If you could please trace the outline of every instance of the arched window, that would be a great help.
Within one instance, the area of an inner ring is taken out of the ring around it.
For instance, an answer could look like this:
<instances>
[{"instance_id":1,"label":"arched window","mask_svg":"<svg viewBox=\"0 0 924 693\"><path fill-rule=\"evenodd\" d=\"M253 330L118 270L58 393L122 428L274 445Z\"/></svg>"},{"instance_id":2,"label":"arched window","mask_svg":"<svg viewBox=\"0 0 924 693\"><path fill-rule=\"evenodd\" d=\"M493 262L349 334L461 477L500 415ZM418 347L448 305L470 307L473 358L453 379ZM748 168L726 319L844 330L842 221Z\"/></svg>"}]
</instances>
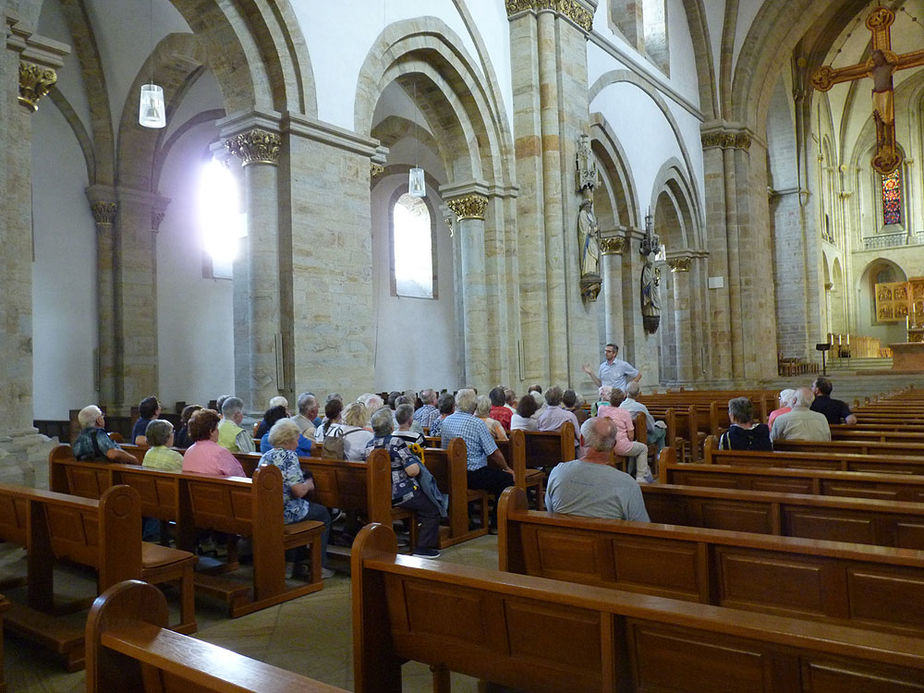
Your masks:
<instances>
[{"instance_id":1,"label":"arched window","mask_svg":"<svg viewBox=\"0 0 924 693\"><path fill-rule=\"evenodd\" d=\"M392 287L394 295L421 298L436 298L436 276L433 249L433 228L430 212L425 202L420 198L412 197L406 193L401 195L395 203L392 212Z\"/></svg>"},{"instance_id":2,"label":"arched window","mask_svg":"<svg viewBox=\"0 0 924 693\"><path fill-rule=\"evenodd\" d=\"M883 221L884 225L902 224L902 197L901 176L900 169L896 168L891 174L881 177L881 193L883 217Z\"/></svg>"}]
</instances>

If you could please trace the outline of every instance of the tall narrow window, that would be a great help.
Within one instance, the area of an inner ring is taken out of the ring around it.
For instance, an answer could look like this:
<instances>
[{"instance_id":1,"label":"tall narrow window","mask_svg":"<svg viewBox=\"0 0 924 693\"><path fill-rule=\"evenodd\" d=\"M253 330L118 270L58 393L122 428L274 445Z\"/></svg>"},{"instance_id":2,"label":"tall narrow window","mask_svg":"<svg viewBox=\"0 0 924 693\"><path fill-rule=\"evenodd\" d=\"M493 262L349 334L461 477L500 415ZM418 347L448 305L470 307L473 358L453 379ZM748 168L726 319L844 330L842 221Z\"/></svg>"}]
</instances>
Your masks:
<instances>
[{"instance_id":1,"label":"tall narrow window","mask_svg":"<svg viewBox=\"0 0 924 693\"><path fill-rule=\"evenodd\" d=\"M435 298L432 229L430 212L426 204L422 199L403 194L398 199L393 208L393 223L392 252L394 294L400 296L423 298Z\"/></svg>"},{"instance_id":2,"label":"tall narrow window","mask_svg":"<svg viewBox=\"0 0 924 693\"><path fill-rule=\"evenodd\" d=\"M887 176L882 176L882 204L884 225L902 224L902 202L901 179L900 169L897 169Z\"/></svg>"}]
</instances>

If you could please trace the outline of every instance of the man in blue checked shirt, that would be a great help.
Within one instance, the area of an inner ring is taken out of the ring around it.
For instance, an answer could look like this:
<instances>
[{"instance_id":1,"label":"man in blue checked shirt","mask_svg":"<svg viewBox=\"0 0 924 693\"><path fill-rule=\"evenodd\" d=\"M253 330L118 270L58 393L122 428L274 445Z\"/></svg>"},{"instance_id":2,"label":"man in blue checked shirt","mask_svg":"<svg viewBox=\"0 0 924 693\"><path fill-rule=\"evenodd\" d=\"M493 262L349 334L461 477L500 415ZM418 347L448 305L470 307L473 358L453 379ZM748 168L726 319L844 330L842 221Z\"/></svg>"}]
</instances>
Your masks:
<instances>
[{"instance_id":1,"label":"man in blue checked shirt","mask_svg":"<svg viewBox=\"0 0 924 693\"><path fill-rule=\"evenodd\" d=\"M441 427L441 445L445 449L453 438L463 438L467 447L467 470L468 488L484 490L498 498L506 487L514 485L513 469L509 466L498 448L485 423L473 415L476 408L477 396L473 389L460 389L455 396L456 411L444 420ZM496 528L496 506L490 518L490 523L492 530Z\"/></svg>"}]
</instances>

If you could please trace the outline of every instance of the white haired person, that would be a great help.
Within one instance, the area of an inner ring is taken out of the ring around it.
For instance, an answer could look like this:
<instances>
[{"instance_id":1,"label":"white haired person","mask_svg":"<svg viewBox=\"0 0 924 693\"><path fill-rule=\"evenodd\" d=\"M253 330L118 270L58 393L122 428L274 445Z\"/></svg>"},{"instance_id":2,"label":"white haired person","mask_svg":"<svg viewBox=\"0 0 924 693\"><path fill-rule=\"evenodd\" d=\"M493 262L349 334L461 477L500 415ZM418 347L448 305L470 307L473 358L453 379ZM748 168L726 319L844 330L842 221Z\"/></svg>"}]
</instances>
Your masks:
<instances>
[{"instance_id":1,"label":"white haired person","mask_svg":"<svg viewBox=\"0 0 924 693\"><path fill-rule=\"evenodd\" d=\"M779 407L771 412L768 417L768 426L772 428L772 425L775 419L782 414L790 412L792 408L792 400L795 394L795 389L782 389L779 395Z\"/></svg>"},{"instance_id":2,"label":"white haired person","mask_svg":"<svg viewBox=\"0 0 924 693\"><path fill-rule=\"evenodd\" d=\"M168 420L154 419L148 423L144 433L150 447L143 458L142 467L172 472L182 472L183 455L172 448L174 441L174 427Z\"/></svg>"},{"instance_id":3,"label":"white haired person","mask_svg":"<svg viewBox=\"0 0 924 693\"><path fill-rule=\"evenodd\" d=\"M219 437L217 443L233 453L237 452L248 453L256 451L252 430L245 430L241 425L244 417L243 410L243 401L236 397L229 397L223 401L221 410L222 418L218 425Z\"/></svg>"},{"instance_id":4,"label":"white haired person","mask_svg":"<svg viewBox=\"0 0 924 693\"><path fill-rule=\"evenodd\" d=\"M129 464L137 464L136 458L127 452L121 449L117 443L111 439L105 429L105 416L99 407L95 405L89 405L81 410L78 414L78 422L81 427L81 431L72 446L74 455L77 460L98 460Z\"/></svg>"},{"instance_id":5,"label":"white haired person","mask_svg":"<svg viewBox=\"0 0 924 693\"><path fill-rule=\"evenodd\" d=\"M306 520L322 521L325 525L321 541L322 568L320 573L325 580L334 576L335 572L326 566L327 556L327 545L330 533L331 517L327 508L316 502L310 502L306 496L315 488L311 474L302 470L296 450L301 434L299 426L289 418L281 418L272 425L268 435L269 444L273 447L260 457L259 467L274 465L280 469L283 478L284 524L292 524ZM304 567L298 559L293 569L293 577L305 575Z\"/></svg>"}]
</instances>

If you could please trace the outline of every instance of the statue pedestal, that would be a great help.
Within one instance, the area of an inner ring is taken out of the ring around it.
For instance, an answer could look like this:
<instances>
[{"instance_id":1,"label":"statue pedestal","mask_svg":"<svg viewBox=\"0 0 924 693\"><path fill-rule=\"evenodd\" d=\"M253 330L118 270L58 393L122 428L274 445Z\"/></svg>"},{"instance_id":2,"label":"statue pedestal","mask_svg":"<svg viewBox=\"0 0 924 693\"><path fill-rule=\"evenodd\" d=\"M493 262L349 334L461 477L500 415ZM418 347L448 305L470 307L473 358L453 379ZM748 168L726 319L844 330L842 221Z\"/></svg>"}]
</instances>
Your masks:
<instances>
[{"instance_id":1,"label":"statue pedestal","mask_svg":"<svg viewBox=\"0 0 924 693\"><path fill-rule=\"evenodd\" d=\"M896 371L924 371L924 342L907 342L903 343L894 343L889 345L892 351L892 356L893 360L892 369Z\"/></svg>"}]
</instances>

